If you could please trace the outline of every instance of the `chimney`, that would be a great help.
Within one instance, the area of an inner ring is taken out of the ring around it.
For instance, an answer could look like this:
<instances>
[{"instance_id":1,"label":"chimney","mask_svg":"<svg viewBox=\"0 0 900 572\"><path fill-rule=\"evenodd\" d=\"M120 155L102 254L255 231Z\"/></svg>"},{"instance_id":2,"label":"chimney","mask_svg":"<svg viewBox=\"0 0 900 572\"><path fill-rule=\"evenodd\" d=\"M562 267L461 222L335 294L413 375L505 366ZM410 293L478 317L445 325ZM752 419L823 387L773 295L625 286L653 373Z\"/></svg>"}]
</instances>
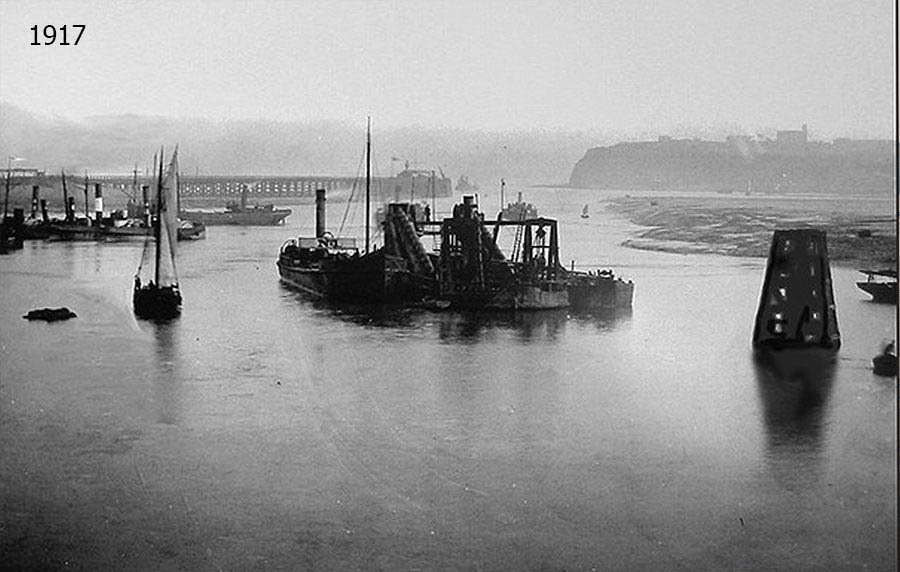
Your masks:
<instances>
[{"instance_id":1,"label":"chimney","mask_svg":"<svg viewBox=\"0 0 900 572\"><path fill-rule=\"evenodd\" d=\"M40 200L40 205L43 223L44 222L46 223L49 222L49 217L47 209L47 201L43 199Z\"/></svg>"},{"instance_id":2,"label":"chimney","mask_svg":"<svg viewBox=\"0 0 900 572\"><path fill-rule=\"evenodd\" d=\"M325 208L326 196L325 198L326 190L324 189L316 189L316 237L320 238L324 235L326 222L325 219L326 213Z\"/></svg>"},{"instance_id":3,"label":"chimney","mask_svg":"<svg viewBox=\"0 0 900 572\"><path fill-rule=\"evenodd\" d=\"M103 215L103 209L102 188L100 183L95 183L95 190L94 194L95 198L95 223L98 227L101 224Z\"/></svg>"},{"instance_id":4,"label":"chimney","mask_svg":"<svg viewBox=\"0 0 900 572\"><path fill-rule=\"evenodd\" d=\"M150 203L149 192L149 185L142 185L143 215L145 223L147 227L151 227Z\"/></svg>"},{"instance_id":5,"label":"chimney","mask_svg":"<svg viewBox=\"0 0 900 572\"><path fill-rule=\"evenodd\" d=\"M75 204L75 196L68 196L68 205L66 211L66 221L71 222L75 220L76 205Z\"/></svg>"},{"instance_id":6,"label":"chimney","mask_svg":"<svg viewBox=\"0 0 900 572\"><path fill-rule=\"evenodd\" d=\"M32 185L32 205L30 219L36 219L39 206L39 185Z\"/></svg>"}]
</instances>

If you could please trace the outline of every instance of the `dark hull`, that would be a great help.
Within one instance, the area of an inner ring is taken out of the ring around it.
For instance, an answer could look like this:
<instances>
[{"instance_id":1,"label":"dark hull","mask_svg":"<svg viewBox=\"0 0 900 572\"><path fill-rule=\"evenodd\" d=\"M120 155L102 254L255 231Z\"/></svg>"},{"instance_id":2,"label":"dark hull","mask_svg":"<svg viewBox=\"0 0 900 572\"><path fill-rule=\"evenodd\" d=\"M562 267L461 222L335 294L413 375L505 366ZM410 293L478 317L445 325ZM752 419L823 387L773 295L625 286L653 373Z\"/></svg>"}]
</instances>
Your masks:
<instances>
[{"instance_id":1,"label":"dark hull","mask_svg":"<svg viewBox=\"0 0 900 572\"><path fill-rule=\"evenodd\" d=\"M116 227L104 226L100 227L76 224L58 223L24 226L23 238L28 239L59 241L113 241L137 239L141 239L152 235L152 229L141 227ZM178 228L178 240L196 240L205 237L205 227L201 225L190 228Z\"/></svg>"},{"instance_id":2,"label":"dark hull","mask_svg":"<svg viewBox=\"0 0 900 572\"><path fill-rule=\"evenodd\" d=\"M182 211L181 218L209 226L233 225L242 226L274 226L283 224L286 218L293 212L289 209L282 209L251 208L243 210L216 212L192 211Z\"/></svg>"},{"instance_id":3,"label":"dark hull","mask_svg":"<svg viewBox=\"0 0 900 572\"><path fill-rule=\"evenodd\" d=\"M876 375L888 377L892 377L897 376L898 370L898 359L896 355L890 354L883 354L873 358L873 370Z\"/></svg>"},{"instance_id":4,"label":"dark hull","mask_svg":"<svg viewBox=\"0 0 900 572\"><path fill-rule=\"evenodd\" d=\"M15 228L5 225L0 224L0 253L5 253L23 248L23 238L19 232Z\"/></svg>"},{"instance_id":5,"label":"dark hull","mask_svg":"<svg viewBox=\"0 0 900 572\"><path fill-rule=\"evenodd\" d=\"M425 285L419 282L406 268L405 262L400 258L378 252L360 257L325 260L318 263L305 265L295 264L282 256L277 263L281 280L291 286L314 296L328 300L361 304L393 302L413 302L423 298Z\"/></svg>"},{"instance_id":6,"label":"dark hull","mask_svg":"<svg viewBox=\"0 0 900 572\"><path fill-rule=\"evenodd\" d=\"M142 319L161 320L171 319L179 316L181 311L182 298L177 286L163 287L147 286L139 287L135 286L133 297L134 314Z\"/></svg>"},{"instance_id":7,"label":"dark hull","mask_svg":"<svg viewBox=\"0 0 900 572\"><path fill-rule=\"evenodd\" d=\"M898 291L896 282L857 282L858 287L872 296L872 301L878 303L898 304Z\"/></svg>"},{"instance_id":8,"label":"dark hull","mask_svg":"<svg viewBox=\"0 0 900 572\"><path fill-rule=\"evenodd\" d=\"M568 293L563 286L556 288L549 288L545 285L535 284L512 284L505 288L494 291L486 290L462 290L458 292L445 294L442 298L449 303L449 307L456 309L501 311L508 310L541 310L565 308L571 306Z\"/></svg>"},{"instance_id":9,"label":"dark hull","mask_svg":"<svg viewBox=\"0 0 900 572\"><path fill-rule=\"evenodd\" d=\"M610 309L632 308L634 284L612 277L591 276L583 278L572 278L567 287L571 305L574 309L581 310Z\"/></svg>"}]
</instances>

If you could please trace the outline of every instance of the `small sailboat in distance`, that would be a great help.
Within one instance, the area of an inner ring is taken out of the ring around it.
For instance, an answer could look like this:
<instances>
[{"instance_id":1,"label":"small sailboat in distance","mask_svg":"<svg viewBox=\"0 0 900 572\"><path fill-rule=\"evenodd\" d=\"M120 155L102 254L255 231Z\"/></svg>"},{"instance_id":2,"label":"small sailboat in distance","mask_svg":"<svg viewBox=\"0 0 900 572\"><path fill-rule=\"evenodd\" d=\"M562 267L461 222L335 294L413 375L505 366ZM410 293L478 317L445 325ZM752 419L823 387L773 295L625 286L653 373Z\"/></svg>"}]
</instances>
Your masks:
<instances>
[{"instance_id":1,"label":"small sailboat in distance","mask_svg":"<svg viewBox=\"0 0 900 572\"><path fill-rule=\"evenodd\" d=\"M167 170L163 178L163 158L161 153L158 166L157 187L157 215L153 223L153 239L155 243L155 255L153 259L153 278L146 283L142 282L142 273L151 237L147 238L139 267L135 275L133 298L134 313L141 319L164 320L174 318L180 315L182 302L175 265L178 226L176 189L178 184L177 146Z\"/></svg>"},{"instance_id":2,"label":"small sailboat in distance","mask_svg":"<svg viewBox=\"0 0 900 572\"><path fill-rule=\"evenodd\" d=\"M589 218L588 205L589 204L585 204L583 208L582 212L580 216L584 219Z\"/></svg>"}]
</instances>

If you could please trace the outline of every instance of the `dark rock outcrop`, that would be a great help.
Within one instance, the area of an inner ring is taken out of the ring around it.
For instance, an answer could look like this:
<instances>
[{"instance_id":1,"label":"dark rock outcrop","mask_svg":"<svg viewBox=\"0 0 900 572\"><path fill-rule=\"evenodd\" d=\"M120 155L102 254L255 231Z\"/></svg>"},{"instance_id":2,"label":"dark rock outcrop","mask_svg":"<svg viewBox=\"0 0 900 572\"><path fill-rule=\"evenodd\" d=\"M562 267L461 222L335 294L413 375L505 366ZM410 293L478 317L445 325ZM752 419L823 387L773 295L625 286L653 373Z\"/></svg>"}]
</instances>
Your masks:
<instances>
[{"instance_id":1,"label":"dark rock outcrop","mask_svg":"<svg viewBox=\"0 0 900 572\"><path fill-rule=\"evenodd\" d=\"M37 309L29 312L22 318L30 320L41 320L51 322L66 320L77 317L78 316L67 307L53 309L49 308Z\"/></svg>"}]
</instances>

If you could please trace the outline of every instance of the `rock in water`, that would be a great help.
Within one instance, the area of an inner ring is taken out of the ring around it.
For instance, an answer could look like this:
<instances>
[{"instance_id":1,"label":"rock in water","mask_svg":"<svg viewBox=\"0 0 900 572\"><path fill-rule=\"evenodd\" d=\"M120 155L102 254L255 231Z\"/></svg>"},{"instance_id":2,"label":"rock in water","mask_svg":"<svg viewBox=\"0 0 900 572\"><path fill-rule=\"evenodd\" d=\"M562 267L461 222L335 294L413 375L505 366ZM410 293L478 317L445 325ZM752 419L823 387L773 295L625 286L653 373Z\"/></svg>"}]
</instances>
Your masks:
<instances>
[{"instance_id":1,"label":"rock in water","mask_svg":"<svg viewBox=\"0 0 900 572\"><path fill-rule=\"evenodd\" d=\"M59 321L77 317L77 315L68 308L63 307L54 309L48 308L39 309L31 311L22 318L32 320L43 320L49 322Z\"/></svg>"}]
</instances>

